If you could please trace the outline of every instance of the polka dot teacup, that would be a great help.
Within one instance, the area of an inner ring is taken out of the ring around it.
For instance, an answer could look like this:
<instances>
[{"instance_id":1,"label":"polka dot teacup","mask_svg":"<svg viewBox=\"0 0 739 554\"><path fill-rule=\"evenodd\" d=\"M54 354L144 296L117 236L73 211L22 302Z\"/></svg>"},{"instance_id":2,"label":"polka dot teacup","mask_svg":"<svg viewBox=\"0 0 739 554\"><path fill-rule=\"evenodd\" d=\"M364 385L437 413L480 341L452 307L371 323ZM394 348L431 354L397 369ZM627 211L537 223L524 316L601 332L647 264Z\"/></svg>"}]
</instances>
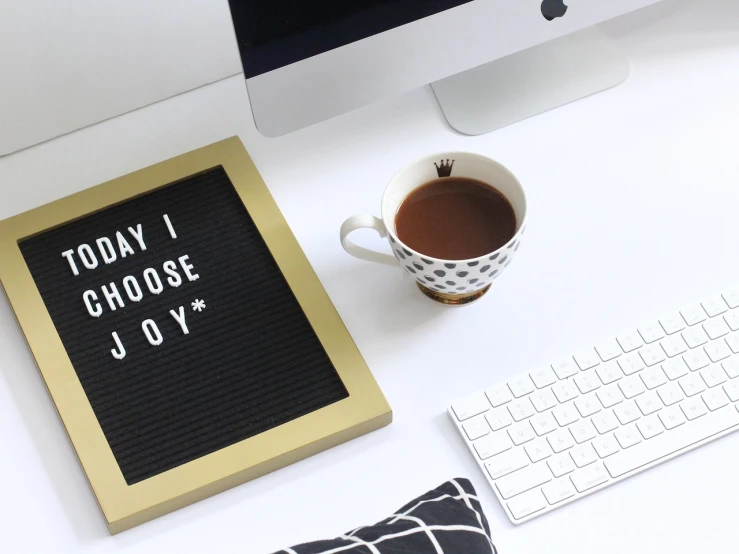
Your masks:
<instances>
[{"instance_id":1,"label":"polka dot teacup","mask_svg":"<svg viewBox=\"0 0 739 554\"><path fill-rule=\"evenodd\" d=\"M522 186L513 174L497 162L477 154L456 152L427 157L404 168L393 177L385 190L382 200L382 219L366 214L354 216L345 221L341 228L341 244L348 253L360 259L400 267L414 278L421 291L430 298L443 304L462 305L476 300L483 296L511 262L519 249L526 224L527 199ZM509 241L497 250L476 258L461 260L447 260L435 258L415 251L400 240L396 234L395 219L401 204L415 189L433 180L450 176L471 178L489 185L506 197L513 208L516 218L515 234ZM348 239L348 235L359 228L371 228L388 239L393 255L373 251L355 244Z\"/></svg>"}]
</instances>

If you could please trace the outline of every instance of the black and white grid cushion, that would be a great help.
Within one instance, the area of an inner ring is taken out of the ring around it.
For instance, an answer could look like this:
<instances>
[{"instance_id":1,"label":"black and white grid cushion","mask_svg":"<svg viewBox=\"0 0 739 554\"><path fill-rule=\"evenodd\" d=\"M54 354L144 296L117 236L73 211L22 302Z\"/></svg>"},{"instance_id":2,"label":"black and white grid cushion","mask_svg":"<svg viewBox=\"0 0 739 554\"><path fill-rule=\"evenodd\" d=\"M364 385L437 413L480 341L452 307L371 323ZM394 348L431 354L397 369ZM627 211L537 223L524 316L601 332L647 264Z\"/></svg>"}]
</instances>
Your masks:
<instances>
[{"instance_id":1,"label":"black and white grid cushion","mask_svg":"<svg viewBox=\"0 0 739 554\"><path fill-rule=\"evenodd\" d=\"M390 517L372 526L359 528L336 539L315 542L285 549L275 554L492 554L498 554L490 536L490 529L472 484L467 479L454 479L412 501Z\"/></svg>"}]
</instances>

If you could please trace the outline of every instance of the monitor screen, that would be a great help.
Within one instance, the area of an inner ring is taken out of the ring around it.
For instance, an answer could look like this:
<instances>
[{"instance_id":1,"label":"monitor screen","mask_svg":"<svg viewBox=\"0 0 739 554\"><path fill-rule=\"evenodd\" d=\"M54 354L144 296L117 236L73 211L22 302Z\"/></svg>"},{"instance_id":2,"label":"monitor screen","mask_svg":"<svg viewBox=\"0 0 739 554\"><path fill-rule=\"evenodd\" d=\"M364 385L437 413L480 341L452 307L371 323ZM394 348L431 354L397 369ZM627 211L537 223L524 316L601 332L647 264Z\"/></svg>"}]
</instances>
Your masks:
<instances>
[{"instance_id":1,"label":"monitor screen","mask_svg":"<svg viewBox=\"0 0 739 554\"><path fill-rule=\"evenodd\" d=\"M250 78L368 37L470 2L474 0L229 0L236 34L246 78Z\"/></svg>"}]
</instances>

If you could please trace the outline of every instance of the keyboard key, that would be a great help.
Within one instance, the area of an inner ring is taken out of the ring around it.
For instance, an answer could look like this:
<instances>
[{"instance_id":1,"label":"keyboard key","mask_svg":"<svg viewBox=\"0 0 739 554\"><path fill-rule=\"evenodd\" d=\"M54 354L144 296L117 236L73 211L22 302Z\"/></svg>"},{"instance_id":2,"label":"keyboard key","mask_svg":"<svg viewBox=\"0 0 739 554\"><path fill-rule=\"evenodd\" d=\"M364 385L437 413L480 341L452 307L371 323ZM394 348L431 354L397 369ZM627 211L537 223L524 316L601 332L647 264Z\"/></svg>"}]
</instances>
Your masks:
<instances>
[{"instance_id":1,"label":"keyboard key","mask_svg":"<svg viewBox=\"0 0 739 554\"><path fill-rule=\"evenodd\" d=\"M543 367L531 373L530 376L536 387L540 389L547 387L553 384L557 381L557 377L551 367Z\"/></svg>"},{"instance_id":2,"label":"keyboard key","mask_svg":"<svg viewBox=\"0 0 739 554\"><path fill-rule=\"evenodd\" d=\"M671 335L685 329L686 325L683 319L679 313L674 313L659 320L661 325L663 329L667 335Z\"/></svg>"},{"instance_id":3,"label":"keyboard key","mask_svg":"<svg viewBox=\"0 0 739 554\"><path fill-rule=\"evenodd\" d=\"M570 377L579 373L579 369L575 362L573 358L566 358L552 365L553 370L559 379L566 379Z\"/></svg>"},{"instance_id":4,"label":"keyboard key","mask_svg":"<svg viewBox=\"0 0 739 554\"><path fill-rule=\"evenodd\" d=\"M479 416L475 418L467 421L463 425L464 430L469 440L473 441L488 434L491 430L486 421L484 416Z\"/></svg>"},{"instance_id":5,"label":"keyboard key","mask_svg":"<svg viewBox=\"0 0 739 554\"><path fill-rule=\"evenodd\" d=\"M722 296L727 305L732 309L739 307L739 287L734 289L730 290L723 293Z\"/></svg>"},{"instance_id":6,"label":"keyboard key","mask_svg":"<svg viewBox=\"0 0 739 554\"><path fill-rule=\"evenodd\" d=\"M574 446L574 440L568 430L564 429L561 429L547 436L547 440L555 453L560 453Z\"/></svg>"},{"instance_id":7,"label":"keyboard key","mask_svg":"<svg viewBox=\"0 0 739 554\"><path fill-rule=\"evenodd\" d=\"M702 327L692 327L682 332L682 336L687 344L691 349L696 348L705 344L708 342L708 337Z\"/></svg>"},{"instance_id":8,"label":"keyboard key","mask_svg":"<svg viewBox=\"0 0 739 554\"><path fill-rule=\"evenodd\" d=\"M680 311L681 314L688 325L692 326L702 322L706 319L706 314L702 307L698 304L696 304L691 306Z\"/></svg>"},{"instance_id":9,"label":"keyboard key","mask_svg":"<svg viewBox=\"0 0 739 554\"><path fill-rule=\"evenodd\" d=\"M484 460L491 457L511 449L513 445L509 437L504 433L494 433L478 440L473 443L475 449L480 459Z\"/></svg>"},{"instance_id":10,"label":"keyboard key","mask_svg":"<svg viewBox=\"0 0 739 554\"><path fill-rule=\"evenodd\" d=\"M685 397L681 389L677 383L671 382L657 389L657 393L665 406L671 406L685 399Z\"/></svg>"},{"instance_id":11,"label":"keyboard key","mask_svg":"<svg viewBox=\"0 0 739 554\"><path fill-rule=\"evenodd\" d=\"M576 492L574 487L569 479L562 479L548 483L543 486L541 490L546 498L550 505L554 505L574 496Z\"/></svg>"},{"instance_id":12,"label":"keyboard key","mask_svg":"<svg viewBox=\"0 0 739 554\"><path fill-rule=\"evenodd\" d=\"M716 295L709 298L705 300L701 303L704 309L710 318L722 314L727 311L727 306L726 304L720 295Z\"/></svg>"},{"instance_id":13,"label":"keyboard key","mask_svg":"<svg viewBox=\"0 0 739 554\"><path fill-rule=\"evenodd\" d=\"M683 425L679 427L643 443L637 447L622 451L617 454L606 459L604 463L610 475L614 478L619 477L646 465L677 452L709 437L733 427L739 425L739 413L735 410L719 410L688 425Z\"/></svg>"},{"instance_id":14,"label":"keyboard key","mask_svg":"<svg viewBox=\"0 0 739 554\"><path fill-rule=\"evenodd\" d=\"M553 393L550 389L544 389L532 393L529 397L537 412L543 412L557 405L558 405L557 401Z\"/></svg>"},{"instance_id":15,"label":"keyboard key","mask_svg":"<svg viewBox=\"0 0 739 554\"><path fill-rule=\"evenodd\" d=\"M600 363L600 359L594 348L589 348L579 352L574 355L574 358L578 365L581 370L586 370L594 367Z\"/></svg>"},{"instance_id":16,"label":"keyboard key","mask_svg":"<svg viewBox=\"0 0 739 554\"><path fill-rule=\"evenodd\" d=\"M638 351L647 368L663 362L666 358L665 353L659 344L653 344L645 346Z\"/></svg>"},{"instance_id":17,"label":"keyboard key","mask_svg":"<svg viewBox=\"0 0 739 554\"><path fill-rule=\"evenodd\" d=\"M708 356L703 349L695 349L684 355L683 358L691 371L696 371L708 366L710 364L710 360Z\"/></svg>"},{"instance_id":18,"label":"keyboard key","mask_svg":"<svg viewBox=\"0 0 739 554\"><path fill-rule=\"evenodd\" d=\"M529 465L529 461L523 450L519 449L513 449L497 455L485 462L485 466L491 478L494 480L514 472Z\"/></svg>"},{"instance_id":19,"label":"keyboard key","mask_svg":"<svg viewBox=\"0 0 739 554\"><path fill-rule=\"evenodd\" d=\"M598 458L593 448L590 444L585 444L580 446L575 447L569 451L569 454L578 468L581 468L592 463L596 462Z\"/></svg>"},{"instance_id":20,"label":"keyboard key","mask_svg":"<svg viewBox=\"0 0 739 554\"><path fill-rule=\"evenodd\" d=\"M456 416L459 421L464 421L488 411L491 407L484 394L476 394L460 401L452 405L452 408Z\"/></svg>"},{"instance_id":21,"label":"keyboard key","mask_svg":"<svg viewBox=\"0 0 739 554\"><path fill-rule=\"evenodd\" d=\"M624 396L616 385L612 385L598 390L596 394L604 408L610 408L624 401Z\"/></svg>"},{"instance_id":22,"label":"keyboard key","mask_svg":"<svg viewBox=\"0 0 739 554\"><path fill-rule=\"evenodd\" d=\"M542 510L547 507L547 502L540 490L534 490L524 494L523 494L508 502L507 505L514 519L519 520L530 515Z\"/></svg>"},{"instance_id":23,"label":"keyboard key","mask_svg":"<svg viewBox=\"0 0 739 554\"><path fill-rule=\"evenodd\" d=\"M703 327L706 333L711 340L714 340L723 336L727 335L730 331L729 327L723 319L716 318L707 321L703 323Z\"/></svg>"},{"instance_id":24,"label":"keyboard key","mask_svg":"<svg viewBox=\"0 0 739 554\"><path fill-rule=\"evenodd\" d=\"M530 423L537 435L542 436L548 433L552 432L558 428L558 425L550 411L535 415L531 418Z\"/></svg>"},{"instance_id":25,"label":"keyboard key","mask_svg":"<svg viewBox=\"0 0 739 554\"><path fill-rule=\"evenodd\" d=\"M595 427L598 433L602 435L618 428L619 426L619 422L611 410L607 411L604 411L591 418L591 421Z\"/></svg>"},{"instance_id":26,"label":"keyboard key","mask_svg":"<svg viewBox=\"0 0 739 554\"><path fill-rule=\"evenodd\" d=\"M497 408L511 401L513 397L507 386L503 385L499 385L490 388L485 391L490 404L495 408Z\"/></svg>"},{"instance_id":27,"label":"keyboard key","mask_svg":"<svg viewBox=\"0 0 739 554\"><path fill-rule=\"evenodd\" d=\"M619 344L624 352L628 353L633 351L639 348L644 344L639 334L635 331L624 333L615 338Z\"/></svg>"},{"instance_id":28,"label":"keyboard key","mask_svg":"<svg viewBox=\"0 0 739 554\"><path fill-rule=\"evenodd\" d=\"M623 427L615 431L614 434L622 449L626 449L638 444L642 441L641 437L634 423Z\"/></svg>"},{"instance_id":29,"label":"keyboard key","mask_svg":"<svg viewBox=\"0 0 739 554\"><path fill-rule=\"evenodd\" d=\"M644 363L638 353L633 353L627 355L623 357L618 360L619 365L625 375L629 376L645 368Z\"/></svg>"},{"instance_id":30,"label":"keyboard key","mask_svg":"<svg viewBox=\"0 0 739 554\"><path fill-rule=\"evenodd\" d=\"M644 416L647 416L656 412L662 408L662 404L655 391L650 391L636 398L637 405Z\"/></svg>"},{"instance_id":31,"label":"keyboard key","mask_svg":"<svg viewBox=\"0 0 739 554\"><path fill-rule=\"evenodd\" d=\"M521 398L523 399L516 400L508 404L507 407L514 421L518 422L532 416L535 412L534 408L531 402L528 398Z\"/></svg>"},{"instance_id":32,"label":"keyboard key","mask_svg":"<svg viewBox=\"0 0 739 554\"><path fill-rule=\"evenodd\" d=\"M669 430L673 429L685 423L686 420L682 411L678 406L672 406L658 413L660 420L666 429Z\"/></svg>"},{"instance_id":33,"label":"keyboard key","mask_svg":"<svg viewBox=\"0 0 739 554\"><path fill-rule=\"evenodd\" d=\"M596 373L603 384L606 385L613 383L623 378L624 374L615 362L609 362L601 365L596 369Z\"/></svg>"},{"instance_id":34,"label":"keyboard key","mask_svg":"<svg viewBox=\"0 0 739 554\"><path fill-rule=\"evenodd\" d=\"M571 475L571 479L577 491L581 493L609 481L609 476L601 462L592 466L576 471Z\"/></svg>"},{"instance_id":35,"label":"keyboard key","mask_svg":"<svg viewBox=\"0 0 739 554\"><path fill-rule=\"evenodd\" d=\"M691 397L697 394L704 392L706 388L704 381L696 374L691 374L677 381L687 397Z\"/></svg>"},{"instance_id":36,"label":"keyboard key","mask_svg":"<svg viewBox=\"0 0 739 554\"><path fill-rule=\"evenodd\" d=\"M649 344L657 341L664 338L665 334L661 326L657 322L653 322L638 328L639 333L645 344Z\"/></svg>"},{"instance_id":37,"label":"keyboard key","mask_svg":"<svg viewBox=\"0 0 739 554\"><path fill-rule=\"evenodd\" d=\"M574 377L574 381L581 394L586 394L600 387L601 383L595 371L593 370L585 371Z\"/></svg>"},{"instance_id":38,"label":"keyboard key","mask_svg":"<svg viewBox=\"0 0 739 554\"><path fill-rule=\"evenodd\" d=\"M559 454L547 460L547 464L555 477L560 477L570 473L575 470L575 465L571 458L568 454Z\"/></svg>"},{"instance_id":39,"label":"keyboard key","mask_svg":"<svg viewBox=\"0 0 739 554\"><path fill-rule=\"evenodd\" d=\"M588 394L575 400L575 406L577 407L578 411L582 417L587 417L596 413L602 409L597 397L593 394Z\"/></svg>"},{"instance_id":40,"label":"keyboard key","mask_svg":"<svg viewBox=\"0 0 739 554\"><path fill-rule=\"evenodd\" d=\"M724 319L731 331L735 331L739 330L739 311L732 311L724 315Z\"/></svg>"},{"instance_id":41,"label":"keyboard key","mask_svg":"<svg viewBox=\"0 0 739 554\"><path fill-rule=\"evenodd\" d=\"M707 414L707 409L705 404L699 396L687 400L680 404L680 407L688 420L692 421Z\"/></svg>"},{"instance_id":42,"label":"keyboard key","mask_svg":"<svg viewBox=\"0 0 739 554\"><path fill-rule=\"evenodd\" d=\"M619 388L624 395L625 398L630 399L635 397L645 392L646 388L637 374L636 376L629 377L618 383Z\"/></svg>"},{"instance_id":43,"label":"keyboard key","mask_svg":"<svg viewBox=\"0 0 739 554\"><path fill-rule=\"evenodd\" d=\"M552 386L552 390L560 403L564 403L575 398L579 395L574 383L568 380L566 381L562 381Z\"/></svg>"},{"instance_id":44,"label":"keyboard key","mask_svg":"<svg viewBox=\"0 0 739 554\"><path fill-rule=\"evenodd\" d=\"M563 427L570 424L579 419L579 415L573 402L568 402L556 407L552 410L552 412L559 425Z\"/></svg>"},{"instance_id":45,"label":"keyboard key","mask_svg":"<svg viewBox=\"0 0 739 554\"><path fill-rule=\"evenodd\" d=\"M512 424L512 419L509 412L503 408L502 408L492 410L485 415L488 423L493 431L498 431Z\"/></svg>"},{"instance_id":46,"label":"keyboard key","mask_svg":"<svg viewBox=\"0 0 739 554\"><path fill-rule=\"evenodd\" d=\"M727 381L727 377L720 365L712 365L700 371L701 376L708 388L715 387Z\"/></svg>"},{"instance_id":47,"label":"keyboard key","mask_svg":"<svg viewBox=\"0 0 739 554\"><path fill-rule=\"evenodd\" d=\"M508 386L515 398L520 398L529 394L534 391L534 384L528 374L520 377L512 379L508 381Z\"/></svg>"},{"instance_id":48,"label":"keyboard key","mask_svg":"<svg viewBox=\"0 0 739 554\"><path fill-rule=\"evenodd\" d=\"M683 338L679 335L674 335L664 338L660 343L663 349L667 356L671 358L676 356L682 354L687 351L687 346Z\"/></svg>"},{"instance_id":49,"label":"keyboard key","mask_svg":"<svg viewBox=\"0 0 739 554\"><path fill-rule=\"evenodd\" d=\"M575 441L579 444L590 440L596 436L596 431L590 420L581 420L572 424L569 429Z\"/></svg>"},{"instance_id":50,"label":"keyboard key","mask_svg":"<svg viewBox=\"0 0 739 554\"><path fill-rule=\"evenodd\" d=\"M711 360L711 361L715 363L723 360L731 356L731 352L725 342L719 341L714 341L703 347L705 351Z\"/></svg>"},{"instance_id":51,"label":"keyboard key","mask_svg":"<svg viewBox=\"0 0 739 554\"><path fill-rule=\"evenodd\" d=\"M622 425L625 425L634 421L635 421L641 417L641 413L633 400L628 400L614 408L614 413Z\"/></svg>"},{"instance_id":52,"label":"keyboard key","mask_svg":"<svg viewBox=\"0 0 739 554\"><path fill-rule=\"evenodd\" d=\"M652 390L666 383L667 382L667 378L665 374L659 366L646 369L639 374L647 389Z\"/></svg>"},{"instance_id":53,"label":"keyboard key","mask_svg":"<svg viewBox=\"0 0 739 554\"><path fill-rule=\"evenodd\" d=\"M644 439L650 439L664 432L664 427L659 419L656 415L652 415L639 420L636 425Z\"/></svg>"},{"instance_id":54,"label":"keyboard key","mask_svg":"<svg viewBox=\"0 0 739 554\"><path fill-rule=\"evenodd\" d=\"M739 354L739 333L733 333L725 337L725 341L731 350L735 354Z\"/></svg>"},{"instance_id":55,"label":"keyboard key","mask_svg":"<svg viewBox=\"0 0 739 554\"><path fill-rule=\"evenodd\" d=\"M688 374L689 370L687 366L682 358L676 358L671 360L668 360L661 365L662 368L666 375L669 380L675 380Z\"/></svg>"},{"instance_id":56,"label":"keyboard key","mask_svg":"<svg viewBox=\"0 0 739 554\"><path fill-rule=\"evenodd\" d=\"M597 438L592 441L592 444L599 457L602 459L614 454L620 450L620 447L613 434L608 434Z\"/></svg>"},{"instance_id":57,"label":"keyboard key","mask_svg":"<svg viewBox=\"0 0 739 554\"><path fill-rule=\"evenodd\" d=\"M735 402L739 401L739 381L733 381L724 385L723 388L729 398L731 402Z\"/></svg>"},{"instance_id":58,"label":"keyboard key","mask_svg":"<svg viewBox=\"0 0 739 554\"><path fill-rule=\"evenodd\" d=\"M614 359L618 357L623 353L618 343L615 340L611 339L602 342L596 345L595 348L600 357L603 362L607 362Z\"/></svg>"},{"instance_id":59,"label":"keyboard key","mask_svg":"<svg viewBox=\"0 0 739 554\"><path fill-rule=\"evenodd\" d=\"M502 497L506 500L552 480L553 476L547 465L543 463L528 466L505 476L497 480L496 485Z\"/></svg>"},{"instance_id":60,"label":"keyboard key","mask_svg":"<svg viewBox=\"0 0 739 554\"><path fill-rule=\"evenodd\" d=\"M530 460L535 463L551 456L553 452L547 441L543 438L539 438L525 445L525 450Z\"/></svg>"},{"instance_id":61,"label":"keyboard key","mask_svg":"<svg viewBox=\"0 0 739 554\"><path fill-rule=\"evenodd\" d=\"M507 431L511 439L516 446L519 446L535 438L535 433L529 422L523 422L510 427Z\"/></svg>"},{"instance_id":62,"label":"keyboard key","mask_svg":"<svg viewBox=\"0 0 739 554\"><path fill-rule=\"evenodd\" d=\"M724 391L720 388L716 388L702 394L702 398L707 407L710 411L714 411L728 405L729 403L729 399Z\"/></svg>"},{"instance_id":63,"label":"keyboard key","mask_svg":"<svg viewBox=\"0 0 739 554\"><path fill-rule=\"evenodd\" d=\"M739 377L739 357L733 357L729 359L722 362L722 367L727 374L730 379L735 379L733 378Z\"/></svg>"}]
</instances>

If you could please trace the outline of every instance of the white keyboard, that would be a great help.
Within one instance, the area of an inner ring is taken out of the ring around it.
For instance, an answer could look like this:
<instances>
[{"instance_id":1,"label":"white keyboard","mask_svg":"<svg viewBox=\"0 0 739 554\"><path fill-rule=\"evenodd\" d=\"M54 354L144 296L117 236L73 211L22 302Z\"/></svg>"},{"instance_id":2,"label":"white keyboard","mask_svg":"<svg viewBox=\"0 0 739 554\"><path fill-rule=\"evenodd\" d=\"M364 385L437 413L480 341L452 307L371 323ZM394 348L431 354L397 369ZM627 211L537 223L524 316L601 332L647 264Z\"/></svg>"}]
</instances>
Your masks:
<instances>
[{"instance_id":1,"label":"white keyboard","mask_svg":"<svg viewBox=\"0 0 739 554\"><path fill-rule=\"evenodd\" d=\"M512 522L518 524L548 512L733 431L739 426L739 288L714 296L575 353L552 364L522 374L452 404L448 412Z\"/></svg>"}]
</instances>

